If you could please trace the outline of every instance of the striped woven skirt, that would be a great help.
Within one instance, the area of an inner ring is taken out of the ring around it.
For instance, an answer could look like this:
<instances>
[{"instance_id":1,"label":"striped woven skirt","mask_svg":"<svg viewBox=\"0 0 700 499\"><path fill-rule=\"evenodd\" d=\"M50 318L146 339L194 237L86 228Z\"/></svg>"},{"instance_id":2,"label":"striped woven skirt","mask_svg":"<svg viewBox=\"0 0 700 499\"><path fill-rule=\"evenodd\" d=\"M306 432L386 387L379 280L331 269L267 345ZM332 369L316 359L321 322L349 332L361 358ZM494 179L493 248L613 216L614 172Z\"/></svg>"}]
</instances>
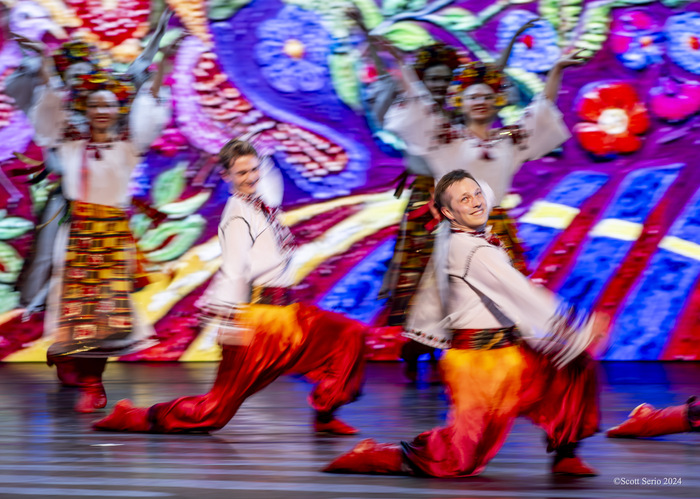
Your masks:
<instances>
[{"instance_id":1,"label":"striped woven skirt","mask_svg":"<svg viewBox=\"0 0 700 499\"><path fill-rule=\"evenodd\" d=\"M74 201L71 205L71 219L62 278L62 282L55 336L57 340L50 348L50 355L119 356L144 347L143 340L134 338L135 318L130 294L148 280L138 259L135 241L129 229L126 211L114 207Z\"/></svg>"}]
</instances>

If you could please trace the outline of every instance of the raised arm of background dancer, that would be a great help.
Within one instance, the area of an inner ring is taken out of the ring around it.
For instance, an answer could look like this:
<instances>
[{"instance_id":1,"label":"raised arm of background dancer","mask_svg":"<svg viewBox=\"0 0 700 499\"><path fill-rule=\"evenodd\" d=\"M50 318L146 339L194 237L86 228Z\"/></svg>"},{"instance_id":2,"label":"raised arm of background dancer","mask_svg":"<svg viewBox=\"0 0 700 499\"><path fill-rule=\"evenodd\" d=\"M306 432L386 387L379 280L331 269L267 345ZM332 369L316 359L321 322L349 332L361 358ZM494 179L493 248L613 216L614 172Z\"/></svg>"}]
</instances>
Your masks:
<instances>
[{"instance_id":1,"label":"raised arm of background dancer","mask_svg":"<svg viewBox=\"0 0 700 499\"><path fill-rule=\"evenodd\" d=\"M571 135L564 122L562 114L556 105L557 96L561 83L563 70L567 67L583 63L586 59L580 56L580 52L566 54L556 63L550 72L543 92L537 95L528 106L519 122L525 132L524 140L516 148L513 175L518 171L523 162L540 158L563 144Z\"/></svg>"},{"instance_id":2,"label":"raised arm of background dancer","mask_svg":"<svg viewBox=\"0 0 700 499\"><path fill-rule=\"evenodd\" d=\"M384 63L379 56L376 37L371 36L368 29L365 24L359 9L355 8L346 11L346 17L354 22L365 37L368 46L367 50L373 62L378 75L375 81L369 84L367 91L367 100L370 106L370 112L377 126L383 127L386 113L395 100L398 93L398 85L393 76L388 73Z\"/></svg>"},{"instance_id":3,"label":"raised arm of background dancer","mask_svg":"<svg viewBox=\"0 0 700 499\"><path fill-rule=\"evenodd\" d=\"M386 39L377 35L372 35L370 30L366 26L359 9L351 9L346 12L346 16L355 22L360 29L364 34L367 40L369 47L369 52L377 70L378 74L382 75L388 73L383 61L378 57L378 52L383 50L390 54L397 62L399 67L403 68L404 64L402 53ZM402 70L402 91L406 92L410 92L411 86L413 79L405 77Z\"/></svg>"},{"instance_id":4,"label":"raised arm of background dancer","mask_svg":"<svg viewBox=\"0 0 700 499\"><path fill-rule=\"evenodd\" d=\"M153 92L153 86L156 86L155 80L150 90L142 89L136 96L132 104L128 118L129 122L129 139L134 149L133 153L139 155L144 153L155 139L159 137L163 129L170 119L170 109L167 103L163 103Z\"/></svg>"},{"instance_id":5,"label":"raised arm of background dancer","mask_svg":"<svg viewBox=\"0 0 700 499\"><path fill-rule=\"evenodd\" d=\"M133 83L138 91L141 87L150 77L149 69L159 49L161 41L167 29L168 23L174 12L167 6L160 17L156 28L150 40L142 52L129 66L125 73L133 77Z\"/></svg>"},{"instance_id":6,"label":"raised arm of background dancer","mask_svg":"<svg viewBox=\"0 0 700 499\"><path fill-rule=\"evenodd\" d=\"M507 65L510 56L514 45L517 41L520 36L523 32L532 27L534 27L537 22L541 18L537 18L529 21L520 27L512 37L508 45L502 52L495 64L502 72Z\"/></svg>"},{"instance_id":7,"label":"raised arm of background dancer","mask_svg":"<svg viewBox=\"0 0 700 499\"><path fill-rule=\"evenodd\" d=\"M44 57L44 64L42 64L42 73L41 80L44 84L38 91L36 99L29 111L28 117L34 128L35 132L34 142L41 147L52 147L57 145L63 133L67 119L67 114L64 108L62 95L50 86L48 75L48 66L50 62L47 57Z\"/></svg>"},{"instance_id":8,"label":"raised arm of background dancer","mask_svg":"<svg viewBox=\"0 0 700 499\"><path fill-rule=\"evenodd\" d=\"M180 44L187 36L186 34L181 34L177 39L162 50L162 57L157 66L157 70L150 88L150 91L154 98L158 98L163 81L166 73L171 72L173 67L173 60L178 48Z\"/></svg>"},{"instance_id":9,"label":"raised arm of background dancer","mask_svg":"<svg viewBox=\"0 0 700 499\"><path fill-rule=\"evenodd\" d=\"M347 18L353 21L364 35L368 43L369 54L373 61L377 72L380 76L387 74L387 70L378 54L377 48L373 42L372 37L370 34L369 30L364 23L364 20L359 9L355 7L347 10L345 14Z\"/></svg>"},{"instance_id":10,"label":"raised arm of background dancer","mask_svg":"<svg viewBox=\"0 0 700 499\"><path fill-rule=\"evenodd\" d=\"M564 54L555 64L548 74L544 92L546 98L553 103L556 103L562 80L562 74L564 69L568 67L580 65L586 62L589 58L580 56L584 49Z\"/></svg>"},{"instance_id":11,"label":"raised arm of background dancer","mask_svg":"<svg viewBox=\"0 0 700 499\"><path fill-rule=\"evenodd\" d=\"M34 91L36 87L47 82L49 79L48 69L44 66L48 65L44 55L46 48L44 44L40 42L30 40L20 35L11 35L13 39L17 41L21 48L26 50L19 67L5 80L4 89L4 93L13 98L15 107L22 110L27 115L34 101Z\"/></svg>"}]
</instances>

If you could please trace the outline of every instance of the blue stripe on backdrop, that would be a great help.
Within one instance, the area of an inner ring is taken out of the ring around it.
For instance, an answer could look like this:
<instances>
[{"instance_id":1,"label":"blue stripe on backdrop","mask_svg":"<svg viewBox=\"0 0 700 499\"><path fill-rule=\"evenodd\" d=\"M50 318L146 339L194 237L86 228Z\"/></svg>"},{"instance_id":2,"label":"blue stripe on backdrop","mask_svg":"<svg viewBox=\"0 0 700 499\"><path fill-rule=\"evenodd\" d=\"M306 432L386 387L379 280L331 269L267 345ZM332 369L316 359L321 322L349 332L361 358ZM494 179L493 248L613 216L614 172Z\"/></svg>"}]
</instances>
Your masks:
<instances>
[{"instance_id":1,"label":"blue stripe on backdrop","mask_svg":"<svg viewBox=\"0 0 700 499\"><path fill-rule=\"evenodd\" d=\"M659 359L671 334L700 273L700 260L661 248L651 260L641 280L631 292L611 330L611 347L604 357L610 360L655 360ZM700 189L681 216L672 226L667 236L673 236L700 245Z\"/></svg>"},{"instance_id":2,"label":"blue stripe on backdrop","mask_svg":"<svg viewBox=\"0 0 700 499\"><path fill-rule=\"evenodd\" d=\"M383 278L393 254L396 238L390 238L382 243L353 268L318 302L318 306L322 309L341 313L350 318L370 324L374 318L383 309L387 299L377 299L382 284Z\"/></svg>"},{"instance_id":3,"label":"blue stripe on backdrop","mask_svg":"<svg viewBox=\"0 0 700 499\"><path fill-rule=\"evenodd\" d=\"M550 203L556 203L574 208L578 208L607 182L609 175L602 173L581 171L569 174L556 185L552 191L548 193L544 200ZM526 255L528 266L532 269L536 268L541 257L547 248L563 230L530 223L518 223L518 233L527 248Z\"/></svg>"},{"instance_id":4,"label":"blue stripe on backdrop","mask_svg":"<svg viewBox=\"0 0 700 499\"><path fill-rule=\"evenodd\" d=\"M559 291L562 297L582 311L589 311L607 282L616 271L634 242L605 236L593 236L589 235L572 270ZM647 168L634 171L625 178L613 200L601 219L616 219L625 222L642 224L677 176L682 165L674 164L661 167Z\"/></svg>"}]
</instances>

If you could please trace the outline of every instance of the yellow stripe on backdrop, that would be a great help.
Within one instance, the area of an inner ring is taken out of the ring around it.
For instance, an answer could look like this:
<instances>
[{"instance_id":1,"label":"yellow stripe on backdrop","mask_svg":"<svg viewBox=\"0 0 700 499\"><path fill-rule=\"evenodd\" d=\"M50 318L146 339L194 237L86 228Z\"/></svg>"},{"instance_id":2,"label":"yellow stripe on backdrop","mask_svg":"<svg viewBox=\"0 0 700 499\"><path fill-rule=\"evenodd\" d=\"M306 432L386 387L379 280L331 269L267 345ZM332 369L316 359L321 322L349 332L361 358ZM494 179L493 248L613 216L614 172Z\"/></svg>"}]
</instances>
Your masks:
<instances>
[{"instance_id":1,"label":"yellow stripe on backdrop","mask_svg":"<svg viewBox=\"0 0 700 499\"><path fill-rule=\"evenodd\" d=\"M608 218L600 221L593 229L590 234L592 236L606 237L626 241L636 241L642 233L643 225L639 223L613 218Z\"/></svg>"},{"instance_id":2,"label":"yellow stripe on backdrop","mask_svg":"<svg viewBox=\"0 0 700 499\"><path fill-rule=\"evenodd\" d=\"M680 255L700 261L700 245L696 243L673 236L665 236L659 245L660 248L673 252Z\"/></svg>"},{"instance_id":3,"label":"yellow stripe on backdrop","mask_svg":"<svg viewBox=\"0 0 700 499\"><path fill-rule=\"evenodd\" d=\"M562 230L567 228L575 217L579 214L579 209L561 204L539 200L534 202L527 212L517 221L520 223L528 223Z\"/></svg>"}]
</instances>

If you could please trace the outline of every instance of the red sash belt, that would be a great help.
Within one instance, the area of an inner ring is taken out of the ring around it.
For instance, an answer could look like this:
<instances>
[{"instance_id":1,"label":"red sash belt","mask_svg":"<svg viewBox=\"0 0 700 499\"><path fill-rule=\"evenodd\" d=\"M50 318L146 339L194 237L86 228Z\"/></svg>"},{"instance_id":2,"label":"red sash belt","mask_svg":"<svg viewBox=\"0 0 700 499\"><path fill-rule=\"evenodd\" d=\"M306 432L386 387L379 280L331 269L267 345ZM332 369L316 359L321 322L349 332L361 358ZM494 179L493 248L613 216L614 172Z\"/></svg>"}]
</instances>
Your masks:
<instances>
[{"instance_id":1,"label":"red sash belt","mask_svg":"<svg viewBox=\"0 0 700 499\"><path fill-rule=\"evenodd\" d=\"M459 329L453 330L453 336L451 344L451 348L462 349L481 349L486 350L491 349L502 348L519 344L520 340L516 326L511 327L498 329Z\"/></svg>"}]
</instances>

